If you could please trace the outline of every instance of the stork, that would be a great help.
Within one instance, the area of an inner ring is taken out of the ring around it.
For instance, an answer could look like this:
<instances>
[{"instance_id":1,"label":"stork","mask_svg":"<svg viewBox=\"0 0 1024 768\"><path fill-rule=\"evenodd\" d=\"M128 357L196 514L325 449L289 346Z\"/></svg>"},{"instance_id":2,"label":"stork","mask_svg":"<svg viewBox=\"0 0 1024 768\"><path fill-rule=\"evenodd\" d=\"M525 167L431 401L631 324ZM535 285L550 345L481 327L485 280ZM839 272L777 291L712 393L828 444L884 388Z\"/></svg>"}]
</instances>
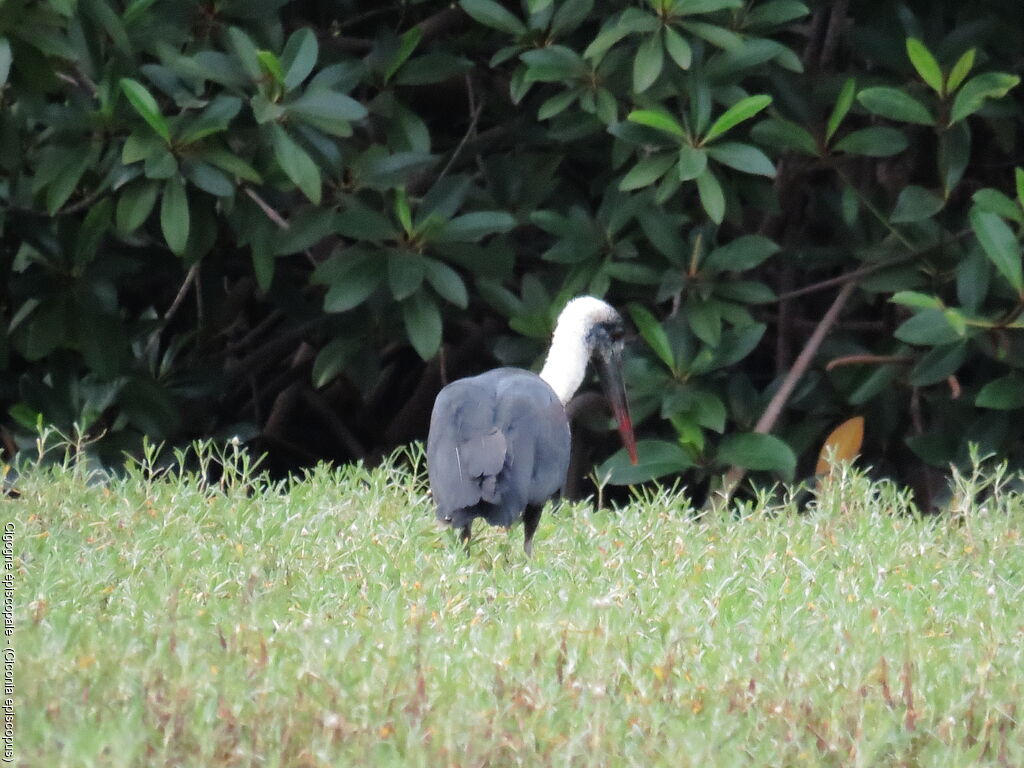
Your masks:
<instances>
[{"instance_id":1,"label":"stork","mask_svg":"<svg viewBox=\"0 0 1024 768\"><path fill-rule=\"evenodd\" d=\"M621 371L623 319L608 303L587 295L570 301L559 315L546 361L540 374L508 366L452 382L440 391L433 406L427 446L428 474L438 520L445 525L461 529L461 538L468 547L474 518L483 517L492 525L510 527L521 518L524 523L524 552L532 556L532 541L545 502L564 485L570 458L570 431L565 406L584 380L588 361L593 358L625 447L634 465L638 459Z\"/></svg>"}]
</instances>

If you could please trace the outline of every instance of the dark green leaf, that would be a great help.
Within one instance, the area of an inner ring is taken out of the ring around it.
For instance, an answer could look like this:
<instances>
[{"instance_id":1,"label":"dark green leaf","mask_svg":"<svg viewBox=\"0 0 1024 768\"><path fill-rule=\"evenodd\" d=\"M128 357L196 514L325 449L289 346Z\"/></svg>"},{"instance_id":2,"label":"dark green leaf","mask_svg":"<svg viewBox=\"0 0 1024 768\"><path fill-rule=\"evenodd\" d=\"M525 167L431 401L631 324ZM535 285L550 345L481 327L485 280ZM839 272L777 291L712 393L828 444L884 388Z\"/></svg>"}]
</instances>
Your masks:
<instances>
[{"instance_id":1,"label":"dark green leaf","mask_svg":"<svg viewBox=\"0 0 1024 768\"><path fill-rule=\"evenodd\" d=\"M271 76L276 83L283 85L284 81L284 74L282 66L279 59L272 51L266 50L257 50L257 57L264 71L271 75Z\"/></svg>"},{"instance_id":2,"label":"dark green leaf","mask_svg":"<svg viewBox=\"0 0 1024 768\"><path fill-rule=\"evenodd\" d=\"M318 57L318 44L316 36L312 29L305 27L297 30L290 36L282 53L281 64L284 72L283 83L286 90L290 91L298 87L313 70Z\"/></svg>"},{"instance_id":3,"label":"dark green leaf","mask_svg":"<svg viewBox=\"0 0 1024 768\"><path fill-rule=\"evenodd\" d=\"M324 89L308 90L299 98L285 107L286 114L299 120L311 124L332 135L344 137L350 136L352 132L349 122L361 120L367 116L367 109L357 101L344 94Z\"/></svg>"},{"instance_id":4,"label":"dark green leaf","mask_svg":"<svg viewBox=\"0 0 1024 768\"><path fill-rule=\"evenodd\" d=\"M925 105L903 91L888 87L873 87L862 90L857 96L857 100L870 112L896 121L933 126L936 121Z\"/></svg>"},{"instance_id":5,"label":"dark green leaf","mask_svg":"<svg viewBox=\"0 0 1024 768\"><path fill-rule=\"evenodd\" d=\"M383 279L385 271L380 259L371 255L358 253L351 255L342 253L340 257L338 273L330 276L329 288L324 298L323 308L325 312L336 313L348 311L362 304L374 291Z\"/></svg>"},{"instance_id":6,"label":"dark green leaf","mask_svg":"<svg viewBox=\"0 0 1024 768\"><path fill-rule=\"evenodd\" d=\"M707 147L708 155L717 162L742 172L774 178L776 172L774 163L759 149L749 144L734 142L723 142Z\"/></svg>"},{"instance_id":7,"label":"dark green leaf","mask_svg":"<svg viewBox=\"0 0 1024 768\"><path fill-rule=\"evenodd\" d=\"M664 27L665 43L665 50L677 65L679 67L685 70L690 68L692 61L692 48L685 38L678 33L674 28L668 26Z\"/></svg>"},{"instance_id":8,"label":"dark green leaf","mask_svg":"<svg viewBox=\"0 0 1024 768\"><path fill-rule=\"evenodd\" d=\"M964 341L947 345L936 346L922 357L911 371L909 379L912 386L928 386L945 380L959 369L966 359L968 346Z\"/></svg>"},{"instance_id":9,"label":"dark green leaf","mask_svg":"<svg viewBox=\"0 0 1024 768\"><path fill-rule=\"evenodd\" d=\"M216 166L240 179L257 184L262 183L262 179L258 172L242 159L227 151L213 148L203 150L196 156L204 161Z\"/></svg>"},{"instance_id":10,"label":"dark green leaf","mask_svg":"<svg viewBox=\"0 0 1024 768\"><path fill-rule=\"evenodd\" d=\"M649 242L663 255L675 264L681 264L686 247L681 231L685 220L680 216L668 214L658 207L650 206L640 210L637 214L637 220Z\"/></svg>"},{"instance_id":11,"label":"dark green leaf","mask_svg":"<svg viewBox=\"0 0 1024 768\"><path fill-rule=\"evenodd\" d=\"M312 376L313 386L319 389L324 387L345 370L350 361L358 355L363 350L363 343L362 339L343 336L332 340L319 351L313 365Z\"/></svg>"},{"instance_id":12,"label":"dark green leaf","mask_svg":"<svg viewBox=\"0 0 1024 768\"><path fill-rule=\"evenodd\" d=\"M431 258L424 258L425 274L427 280L431 286L441 297L462 309L466 309L469 302L468 293L464 282L457 272L446 264Z\"/></svg>"},{"instance_id":13,"label":"dark green leaf","mask_svg":"<svg viewBox=\"0 0 1024 768\"><path fill-rule=\"evenodd\" d=\"M887 389L897 377L898 370L896 365L883 365L873 369L848 397L848 402L853 405L860 405L869 401L881 392Z\"/></svg>"},{"instance_id":14,"label":"dark green leaf","mask_svg":"<svg viewBox=\"0 0 1024 768\"><path fill-rule=\"evenodd\" d=\"M779 251L780 247L768 238L758 235L744 235L712 251L703 262L703 269L711 271L744 271L754 268Z\"/></svg>"},{"instance_id":15,"label":"dark green leaf","mask_svg":"<svg viewBox=\"0 0 1024 768\"><path fill-rule=\"evenodd\" d=\"M677 167L678 177L680 181L686 181L694 179L703 174L707 167L708 152L704 149L695 147L685 143L680 149L678 156Z\"/></svg>"},{"instance_id":16,"label":"dark green leaf","mask_svg":"<svg viewBox=\"0 0 1024 768\"><path fill-rule=\"evenodd\" d=\"M187 243L190 226L190 220L188 202L183 181L180 176L174 175L164 183L160 214L161 228L166 242L173 253L180 255L184 252Z\"/></svg>"},{"instance_id":17,"label":"dark green leaf","mask_svg":"<svg viewBox=\"0 0 1024 768\"><path fill-rule=\"evenodd\" d=\"M408 59L419 45L422 37L422 29L415 25L400 36L398 46L394 49L390 58L384 66L385 81L389 81Z\"/></svg>"},{"instance_id":18,"label":"dark green leaf","mask_svg":"<svg viewBox=\"0 0 1024 768\"><path fill-rule=\"evenodd\" d=\"M981 109L987 99L995 99L1002 98L1010 90L1018 85L1020 81L1019 76L1002 73L984 73L973 78L964 84L954 99L949 120L950 124L958 122Z\"/></svg>"},{"instance_id":19,"label":"dark green leaf","mask_svg":"<svg viewBox=\"0 0 1024 768\"><path fill-rule=\"evenodd\" d=\"M580 97L580 89L572 89L563 91L546 100L538 109L538 119L543 121L550 119L561 113Z\"/></svg>"},{"instance_id":20,"label":"dark green leaf","mask_svg":"<svg viewBox=\"0 0 1024 768\"><path fill-rule=\"evenodd\" d=\"M943 185L944 195L948 198L959 183L969 162L971 150L971 134L970 127L966 120L952 125L939 136L939 170Z\"/></svg>"},{"instance_id":21,"label":"dark green leaf","mask_svg":"<svg viewBox=\"0 0 1024 768\"><path fill-rule=\"evenodd\" d=\"M387 259L388 282L393 296L396 300L403 300L409 297L418 290L424 278L425 268L422 257L413 252L396 249L392 249L388 252Z\"/></svg>"},{"instance_id":22,"label":"dark green leaf","mask_svg":"<svg viewBox=\"0 0 1024 768\"><path fill-rule=\"evenodd\" d=\"M246 75L253 81L260 81L263 76L257 49L247 34L237 27L230 27L227 32L229 46L241 65Z\"/></svg>"},{"instance_id":23,"label":"dark green leaf","mask_svg":"<svg viewBox=\"0 0 1024 768\"><path fill-rule=\"evenodd\" d=\"M339 234L352 239L379 242L395 238L398 234L393 224L379 211L364 204L358 198L352 197L348 201L344 210L338 213L335 219L335 225Z\"/></svg>"},{"instance_id":24,"label":"dark green leaf","mask_svg":"<svg viewBox=\"0 0 1024 768\"><path fill-rule=\"evenodd\" d=\"M1024 213L1017 202L998 190L991 188L983 188L974 193L972 200L979 209L996 214L1003 218L1024 224Z\"/></svg>"},{"instance_id":25,"label":"dark green leaf","mask_svg":"<svg viewBox=\"0 0 1024 768\"><path fill-rule=\"evenodd\" d=\"M226 131L232 119L237 115L241 108L241 99L221 94L214 98L207 107L179 132L178 144L188 145L215 133Z\"/></svg>"},{"instance_id":26,"label":"dark green leaf","mask_svg":"<svg viewBox=\"0 0 1024 768\"><path fill-rule=\"evenodd\" d=\"M942 209L944 201L941 197L922 187L911 185L904 188L897 200L894 210L890 217L890 221L896 223L914 222L929 218Z\"/></svg>"},{"instance_id":27,"label":"dark green leaf","mask_svg":"<svg viewBox=\"0 0 1024 768\"><path fill-rule=\"evenodd\" d=\"M1016 237L1008 225L998 215L973 207L970 214L971 225L988 258L1019 296L1024 296L1024 274L1022 274L1021 249Z\"/></svg>"},{"instance_id":28,"label":"dark green leaf","mask_svg":"<svg viewBox=\"0 0 1024 768\"><path fill-rule=\"evenodd\" d=\"M737 125L749 119L764 109L772 103L772 97L767 95L755 95L740 100L714 121L703 138L703 143L708 143Z\"/></svg>"},{"instance_id":29,"label":"dark green leaf","mask_svg":"<svg viewBox=\"0 0 1024 768\"><path fill-rule=\"evenodd\" d=\"M675 155L663 153L644 157L633 167L619 183L618 189L622 191L631 191L651 185L665 174L675 161Z\"/></svg>"},{"instance_id":30,"label":"dark green leaf","mask_svg":"<svg viewBox=\"0 0 1024 768\"><path fill-rule=\"evenodd\" d=\"M627 115L627 120L643 125L680 137L685 137L685 131L677 119L664 109L646 109L644 110L634 110Z\"/></svg>"},{"instance_id":31,"label":"dark green leaf","mask_svg":"<svg viewBox=\"0 0 1024 768\"><path fill-rule=\"evenodd\" d=\"M969 73L973 66L976 52L976 48L971 48L963 53L954 65L949 74L946 85L946 93L951 94L956 91Z\"/></svg>"},{"instance_id":32,"label":"dark green leaf","mask_svg":"<svg viewBox=\"0 0 1024 768\"><path fill-rule=\"evenodd\" d=\"M10 68L12 61L12 55L9 41L4 37L0 37L0 90L6 84L9 74Z\"/></svg>"},{"instance_id":33,"label":"dark green leaf","mask_svg":"<svg viewBox=\"0 0 1024 768\"><path fill-rule=\"evenodd\" d=\"M516 226L516 221L512 215L503 211L481 211L461 215L447 222L439 228L432 238L432 242L441 243L464 242L477 242L490 235L498 233L508 232Z\"/></svg>"},{"instance_id":34,"label":"dark green leaf","mask_svg":"<svg viewBox=\"0 0 1024 768\"><path fill-rule=\"evenodd\" d=\"M553 36L558 36L573 31L584 22L593 9L593 0L563 0L555 13L548 31Z\"/></svg>"},{"instance_id":35,"label":"dark green leaf","mask_svg":"<svg viewBox=\"0 0 1024 768\"><path fill-rule=\"evenodd\" d=\"M613 485L633 485L668 475L678 473L693 466L693 461L689 454L678 444L659 440L639 440L637 444L638 463L634 466L623 448L597 468L596 473L601 482Z\"/></svg>"},{"instance_id":36,"label":"dark green leaf","mask_svg":"<svg viewBox=\"0 0 1024 768\"><path fill-rule=\"evenodd\" d=\"M527 66L525 81L529 83L536 82L559 82L582 77L588 73L589 67L585 61L573 50L560 44L524 52L520 57Z\"/></svg>"},{"instance_id":37,"label":"dark green leaf","mask_svg":"<svg viewBox=\"0 0 1024 768\"><path fill-rule=\"evenodd\" d=\"M234 194L235 186L231 178L218 168L204 162L196 160L189 160L182 164L182 170L185 176L198 188L212 195L220 197L228 197Z\"/></svg>"},{"instance_id":38,"label":"dark green leaf","mask_svg":"<svg viewBox=\"0 0 1024 768\"><path fill-rule=\"evenodd\" d=\"M270 130L275 158L286 175L303 193L313 204L319 205L321 198L321 179L319 169L307 152L298 145L279 124L270 125Z\"/></svg>"},{"instance_id":39,"label":"dark green leaf","mask_svg":"<svg viewBox=\"0 0 1024 768\"><path fill-rule=\"evenodd\" d=\"M777 118L770 118L759 123L751 129L751 136L760 143L777 149L794 151L813 156L818 156L818 148L815 140L809 131L793 122Z\"/></svg>"},{"instance_id":40,"label":"dark green leaf","mask_svg":"<svg viewBox=\"0 0 1024 768\"><path fill-rule=\"evenodd\" d=\"M662 40L660 34L656 33L646 39L639 47L634 59L633 74L633 89L635 93L641 93L649 88L657 79L663 69L664 52Z\"/></svg>"},{"instance_id":41,"label":"dark green leaf","mask_svg":"<svg viewBox=\"0 0 1024 768\"><path fill-rule=\"evenodd\" d=\"M980 247L976 246L971 248L961 261L957 269L956 283L958 300L966 312L974 314L978 312L988 294L993 269L991 263Z\"/></svg>"},{"instance_id":42,"label":"dark green leaf","mask_svg":"<svg viewBox=\"0 0 1024 768\"><path fill-rule=\"evenodd\" d=\"M768 0L770 1L758 4L745 14L745 19L747 27L772 27L784 24L795 19L805 16L809 13L809 9L804 3L797 0Z\"/></svg>"},{"instance_id":43,"label":"dark green leaf","mask_svg":"<svg viewBox=\"0 0 1024 768\"><path fill-rule=\"evenodd\" d=\"M276 230L272 240L270 251L274 256L287 255L307 250L337 232L337 225L340 215L322 207L308 206L291 215L288 228Z\"/></svg>"},{"instance_id":44,"label":"dark green leaf","mask_svg":"<svg viewBox=\"0 0 1024 768\"><path fill-rule=\"evenodd\" d=\"M683 28L695 35L725 50L729 50L741 47L743 43L743 38L731 31L722 27L704 22L687 21L680 24Z\"/></svg>"},{"instance_id":45,"label":"dark green leaf","mask_svg":"<svg viewBox=\"0 0 1024 768\"><path fill-rule=\"evenodd\" d=\"M153 210L160 187L157 182L144 180L134 182L123 189L119 196L115 219L118 230L123 234L130 234L145 222Z\"/></svg>"},{"instance_id":46,"label":"dark green leaf","mask_svg":"<svg viewBox=\"0 0 1024 768\"><path fill-rule=\"evenodd\" d=\"M721 223L724 217L725 209L725 200L723 191L718 180L710 169L706 169L696 180L699 195L702 205L710 218L717 224Z\"/></svg>"},{"instance_id":47,"label":"dark green leaf","mask_svg":"<svg viewBox=\"0 0 1024 768\"><path fill-rule=\"evenodd\" d=\"M276 258L272 249L265 240L259 239L251 242L251 255L254 273L257 281L257 285L260 290L266 292L271 288L276 267Z\"/></svg>"},{"instance_id":48,"label":"dark green leaf","mask_svg":"<svg viewBox=\"0 0 1024 768\"><path fill-rule=\"evenodd\" d=\"M526 34L526 28L520 20L501 5L493 0L459 0L460 7L475 20L484 25L515 36L521 36Z\"/></svg>"},{"instance_id":49,"label":"dark green leaf","mask_svg":"<svg viewBox=\"0 0 1024 768\"><path fill-rule=\"evenodd\" d=\"M962 335L950 323L946 312L939 309L925 309L915 314L897 328L894 335L900 340L910 344L926 346L933 346L953 343L959 341Z\"/></svg>"},{"instance_id":50,"label":"dark green leaf","mask_svg":"<svg viewBox=\"0 0 1024 768\"><path fill-rule=\"evenodd\" d=\"M616 43L631 34L642 32L648 33L657 30L661 25L657 17L634 8L627 8L621 14L606 22L597 36L584 51L583 56L587 58L601 59Z\"/></svg>"},{"instance_id":51,"label":"dark green leaf","mask_svg":"<svg viewBox=\"0 0 1024 768\"><path fill-rule=\"evenodd\" d=\"M1013 410L1024 408L1024 378L1017 374L1011 374L988 382L978 393L974 404L979 407L1000 410Z\"/></svg>"},{"instance_id":52,"label":"dark green leaf","mask_svg":"<svg viewBox=\"0 0 1024 768\"><path fill-rule=\"evenodd\" d=\"M425 360L432 358L440 346L442 338L442 321L440 312L434 300L424 291L420 291L402 303L403 318L407 336L412 345L421 358Z\"/></svg>"},{"instance_id":53,"label":"dark green leaf","mask_svg":"<svg viewBox=\"0 0 1024 768\"><path fill-rule=\"evenodd\" d=\"M852 106L856 93L856 80L853 78L847 78L834 106L827 123L826 136L826 142L830 141L833 136Z\"/></svg>"},{"instance_id":54,"label":"dark green leaf","mask_svg":"<svg viewBox=\"0 0 1024 768\"><path fill-rule=\"evenodd\" d=\"M630 315L639 332L654 352L671 371L675 371L675 358L667 335L663 327L647 309L637 304L630 304L629 309Z\"/></svg>"},{"instance_id":55,"label":"dark green leaf","mask_svg":"<svg viewBox=\"0 0 1024 768\"><path fill-rule=\"evenodd\" d=\"M906 40L906 48L908 56L921 78L939 95L943 95L943 75L940 67L934 56L920 40L911 37Z\"/></svg>"},{"instance_id":56,"label":"dark green leaf","mask_svg":"<svg viewBox=\"0 0 1024 768\"><path fill-rule=\"evenodd\" d=\"M155 99L145 86L132 78L121 78L120 83L121 89L125 94L129 102L135 110L166 143L170 143L170 133L168 125Z\"/></svg>"},{"instance_id":57,"label":"dark green leaf","mask_svg":"<svg viewBox=\"0 0 1024 768\"><path fill-rule=\"evenodd\" d=\"M942 309L944 305L938 297L914 291L906 290L896 292L890 299L890 302L914 308L929 309Z\"/></svg>"},{"instance_id":58,"label":"dark green leaf","mask_svg":"<svg viewBox=\"0 0 1024 768\"><path fill-rule=\"evenodd\" d=\"M772 435L752 432L726 436L720 444L716 460L723 464L737 466L747 469L777 472L787 479L792 477L796 467L796 455L787 443Z\"/></svg>"},{"instance_id":59,"label":"dark green leaf","mask_svg":"<svg viewBox=\"0 0 1024 768\"><path fill-rule=\"evenodd\" d=\"M701 300L693 297L685 306L686 317L690 328L696 337L711 347L717 347L721 338L722 324L722 319L717 302Z\"/></svg>"},{"instance_id":60,"label":"dark green leaf","mask_svg":"<svg viewBox=\"0 0 1024 768\"><path fill-rule=\"evenodd\" d=\"M835 150L874 157L885 157L901 153L908 145L908 141L905 135L897 129L881 126L875 126L851 132L835 145Z\"/></svg>"}]
</instances>

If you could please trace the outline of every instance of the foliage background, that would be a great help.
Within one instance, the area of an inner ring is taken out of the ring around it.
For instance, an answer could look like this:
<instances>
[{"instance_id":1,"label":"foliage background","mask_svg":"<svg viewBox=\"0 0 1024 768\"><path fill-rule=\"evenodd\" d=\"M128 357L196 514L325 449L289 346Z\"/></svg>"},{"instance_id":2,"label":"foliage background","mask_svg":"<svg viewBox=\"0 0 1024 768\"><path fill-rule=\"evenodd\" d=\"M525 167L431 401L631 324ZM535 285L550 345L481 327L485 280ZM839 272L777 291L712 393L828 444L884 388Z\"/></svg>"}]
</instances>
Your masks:
<instances>
[{"instance_id":1,"label":"foliage background","mask_svg":"<svg viewBox=\"0 0 1024 768\"><path fill-rule=\"evenodd\" d=\"M563 301L586 290L626 309L637 330L626 371L643 460L636 469L614 456L599 471L619 483L675 474L700 491L748 469L785 478L806 476L832 427L861 415L866 463L915 487L920 505L930 507L938 470L967 461L969 443L1021 465L1024 400L1020 228L1024 223L1019 74L1024 56L1024 8L1013 0L954 2L663 0L630 3L564 0L367 3L266 0L7 0L0 4L0 397L4 451L9 457L28 444L41 421L91 437L90 456L107 465L140 448L143 435L180 444L202 435L246 438L280 471L324 458L373 460L391 447L424 435L432 398L444 381L501 364L535 365ZM602 416L584 419L575 476L615 446Z\"/></svg>"}]
</instances>

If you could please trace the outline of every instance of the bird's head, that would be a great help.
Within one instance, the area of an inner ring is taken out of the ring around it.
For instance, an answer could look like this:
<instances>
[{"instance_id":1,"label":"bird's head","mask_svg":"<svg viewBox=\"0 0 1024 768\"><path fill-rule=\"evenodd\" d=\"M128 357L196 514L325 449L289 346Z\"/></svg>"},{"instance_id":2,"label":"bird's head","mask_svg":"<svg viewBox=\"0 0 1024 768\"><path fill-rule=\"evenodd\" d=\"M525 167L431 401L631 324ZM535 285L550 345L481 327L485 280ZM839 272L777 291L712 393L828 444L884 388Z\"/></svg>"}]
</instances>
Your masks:
<instances>
[{"instance_id":1,"label":"bird's head","mask_svg":"<svg viewBox=\"0 0 1024 768\"><path fill-rule=\"evenodd\" d=\"M624 332L624 322L618 312L606 302L590 296L582 296L570 301L560 315L556 327L555 335L562 333L571 334L584 339L591 360L595 363L601 383L614 415L623 444L633 464L637 463L636 444L622 374L622 355Z\"/></svg>"}]
</instances>

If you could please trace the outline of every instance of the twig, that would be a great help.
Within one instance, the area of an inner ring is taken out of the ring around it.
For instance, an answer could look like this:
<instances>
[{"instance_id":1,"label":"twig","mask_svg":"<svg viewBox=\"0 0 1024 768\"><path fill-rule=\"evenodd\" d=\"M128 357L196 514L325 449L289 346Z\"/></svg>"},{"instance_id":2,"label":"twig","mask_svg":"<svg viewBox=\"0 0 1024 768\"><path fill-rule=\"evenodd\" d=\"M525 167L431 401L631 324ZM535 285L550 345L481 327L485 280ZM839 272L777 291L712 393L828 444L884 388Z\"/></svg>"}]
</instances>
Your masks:
<instances>
[{"instance_id":1,"label":"twig","mask_svg":"<svg viewBox=\"0 0 1024 768\"><path fill-rule=\"evenodd\" d=\"M826 371L830 371L841 366L854 365L907 364L914 361L912 357L903 355L884 355L858 354L835 358L826 365Z\"/></svg>"},{"instance_id":2,"label":"twig","mask_svg":"<svg viewBox=\"0 0 1024 768\"><path fill-rule=\"evenodd\" d=\"M267 217L282 229L289 230L289 223L267 203L263 200L261 196L250 187L243 187L245 194L257 204Z\"/></svg>"},{"instance_id":3,"label":"twig","mask_svg":"<svg viewBox=\"0 0 1024 768\"><path fill-rule=\"evenodd\" d=\"M797 383L806 371L829 331L857 286L857 282L847 282L839 292L784 379L754 428L755 433L767 434L771 431ZM708 498L714 509L722 509L727 504L738 485L746 475L746 469L735 466L729 469L724 478L721 490Z\"/></svg>"},{"instance_id":4,"label":"twig","mask_svg":"<svg viewBox=\"0 0 1024 768\"><path fill-rule=\"evenodd\" d=\"M956 242L970 236L974 230L966 229L955 234L951 238L921 249L913 249L911 253L904 254L871 264L866 265L853 271L784 293L778 295L777 301L782 302L805 295L821 291L853 281L857 281L878 271L914 260L944 247L952 242Z\"/></svg>"},{"instance_id":5,"label":"twig","mask_svg":"<svg viewBox=\"0 0 1024 768\"><path fill-rule=\"evenodd\" d=\"M819 59L819 67L824 68L832 63L840 35L846 25L846 18L848 10L849 0L838 0L833 5L830 11L828 24Z\"/></svg>"},{"instance_id":6,"label":"twig","mask_svg":"<svg viewBox=\"0 0 1024 768\"><path fill-rule=\"evenodd\" d=\"M874 204L849 178L844 172L841 167L836 166L835 170L840 179L851 189L860 200L867 210L898 240L906 247L909 252L914 253L918 250L914 245Z\"/></svg>"},{"instance_id":7,"label":"twig","mask_svg":"<svg viewBox=\"0 0 1024 768\"><path fill-rule=\"evenodd\" d=\"M152 332L146 346L146 354L153 350L159 343L162 329L166 327L177 312L187 293L189 288L196 279L199 265L197 260L189 269L183 282L170 306L164 315L161 326Z\"/></svg>"},{"instance_id":8,"label":"twig","mask_svg":"<svg viewBox=\"0 0 1024 768\"><path fill-rule=\"evenodd\" d=\"M470 137L476 133L476 128L483 106L482 101L474 106L474 96L470 77L467 73L466 78L467 90L471 113L471 117L469 125L465 133L451 155L448 161L437 177L434 183L444 178L465 146Z\"/></svg>"},{"instance_id":9,"label":"twig","mask_svg":"<svg viewBox=\"0 0 1024 768\"><path fill-rule=\"evenodd\" d=\"M196 278L199 265L198 261L190 267L182 284L176 296L171 305L165 313L163 320L164 324L168 323L174 316L177 312L189 288Z\"/></svg>"}]
</instances>

